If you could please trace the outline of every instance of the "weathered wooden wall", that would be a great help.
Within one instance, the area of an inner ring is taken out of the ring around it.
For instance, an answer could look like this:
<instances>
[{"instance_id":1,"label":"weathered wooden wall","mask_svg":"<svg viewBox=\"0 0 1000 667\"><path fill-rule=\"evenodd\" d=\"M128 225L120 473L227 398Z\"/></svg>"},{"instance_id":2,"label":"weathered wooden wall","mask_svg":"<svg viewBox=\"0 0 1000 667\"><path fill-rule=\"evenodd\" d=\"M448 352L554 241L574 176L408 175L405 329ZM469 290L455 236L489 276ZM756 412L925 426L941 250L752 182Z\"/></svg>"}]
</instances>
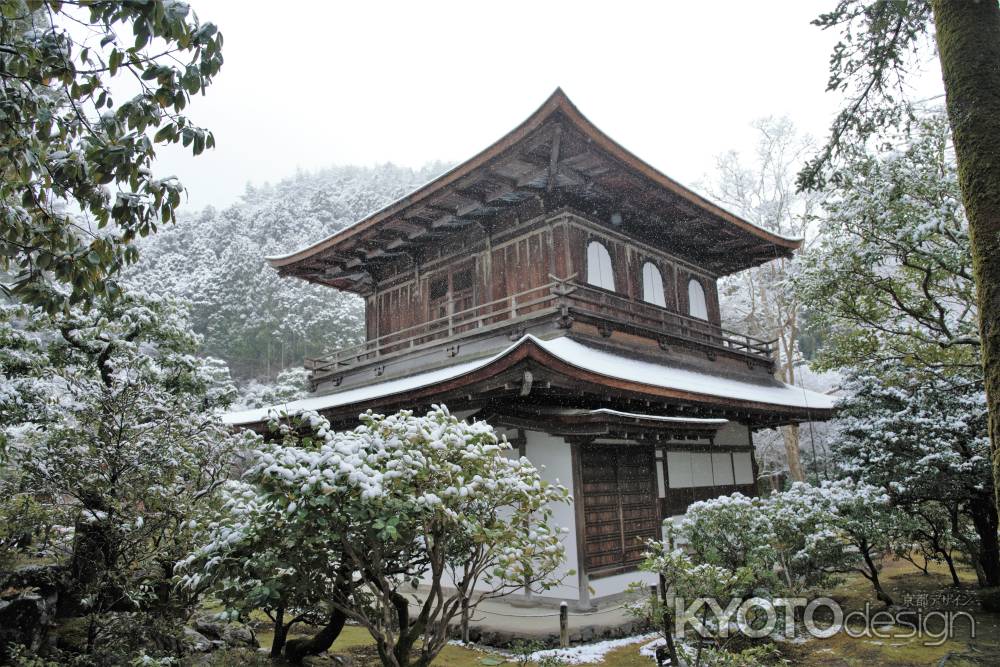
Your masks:
<instances>
[{"instance_id":1,"label":"weathered wooden wall","mask_svg":"<svg viewBox=\"0 0 1000 667\"><path fill-rule=\"evenodd\" d=\"M472 305L479 306L539 288L538 297L553 278L569 278L575 274L577 282L586 282L587 245L593 240L604 244L612 259L615 277L616 294L627 299L642 300L642 267L648 260L657 267L663 280L666 309L688 315L687 291L688 281L693 278L700 282L706 294L709 322L719 326L720 318L716 279L680 259L632 240L608 227L574 216L555 216L547 219L543 215L528 224L505 223L497 225L487 237L479 227L456 233L456 237L436 247L433 253L415 259L416 264L384 278L367 300L366 325L369 340L423 324L435 318L438 313L430 311L430 284L440 278L454 275L468 266L474 273ZM509 316L508 304L496 303L491 310L497 313L496 321Z\"/></svg>"}]
</instances>

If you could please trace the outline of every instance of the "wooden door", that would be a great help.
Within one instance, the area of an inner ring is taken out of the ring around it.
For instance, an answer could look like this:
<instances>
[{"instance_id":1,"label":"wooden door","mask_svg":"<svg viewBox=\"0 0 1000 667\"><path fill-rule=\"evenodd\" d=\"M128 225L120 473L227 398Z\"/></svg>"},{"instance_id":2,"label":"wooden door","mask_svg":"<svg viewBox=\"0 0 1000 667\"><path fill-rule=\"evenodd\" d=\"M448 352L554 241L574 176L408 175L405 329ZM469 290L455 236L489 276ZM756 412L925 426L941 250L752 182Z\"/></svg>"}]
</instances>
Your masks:
<instances>
[{"instance_id":1,"label":"wooden door","mask_svg":"<svg viewBox=\"0 0 1000 667\"><path fill-rule=\"evenodd\" d=\"M646 540L658 536L658 517L654 451L651 446L635 445L589 445L581 449L581 471L584 524L584 558L588 574L611 569L629 569L641 562Z\"/></svg>"}]
</instances>

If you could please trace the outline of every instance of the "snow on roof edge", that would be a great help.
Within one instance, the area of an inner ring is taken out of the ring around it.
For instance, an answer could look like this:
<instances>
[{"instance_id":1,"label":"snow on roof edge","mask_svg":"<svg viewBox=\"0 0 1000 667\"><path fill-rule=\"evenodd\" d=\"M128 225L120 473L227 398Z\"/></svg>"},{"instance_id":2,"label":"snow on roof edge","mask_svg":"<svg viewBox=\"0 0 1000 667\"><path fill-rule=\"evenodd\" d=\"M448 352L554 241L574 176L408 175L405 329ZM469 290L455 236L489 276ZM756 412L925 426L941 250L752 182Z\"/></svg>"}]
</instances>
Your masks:
<instances>
[{"instance_id":1,"label":"snow on roof edge","mask_svg":"<svg viewBox=\"0 0 1000 667\"><path fill-rule=\"evenodd\" d=\"M701 424L709 425L714 424L723 425L729 423L730 420L723 418L707 418L653 415L621 411L608 408L599 408L591 410L566 410L563 414L601 414L646 420L676 423Z\"/></svg>"},{"instance_id":2,"label":"snow on roof edge","mask_svg":"<svg viewBox=\"0 0 1000 667\"><path fill-rule=\"evenodd\" d=\"M529 340L559 359L576 367L610 377L627 379L645 384L705 395L805 409L829 410L834 407L835 397L781 383L769 386L625 357L584 345L565 336L545 340L528 333L499 353L491 356L380 383L298 400L279 405L223 414L223 423L234 426L264 422L272 411L283 411L290 414L308 410L320 410L389 396L429 386L478 370L503 357ZM598 411L618 412L601 407ZM646 415L634 415L643 418L653 417Z\"/></svg>"}]
</instances>

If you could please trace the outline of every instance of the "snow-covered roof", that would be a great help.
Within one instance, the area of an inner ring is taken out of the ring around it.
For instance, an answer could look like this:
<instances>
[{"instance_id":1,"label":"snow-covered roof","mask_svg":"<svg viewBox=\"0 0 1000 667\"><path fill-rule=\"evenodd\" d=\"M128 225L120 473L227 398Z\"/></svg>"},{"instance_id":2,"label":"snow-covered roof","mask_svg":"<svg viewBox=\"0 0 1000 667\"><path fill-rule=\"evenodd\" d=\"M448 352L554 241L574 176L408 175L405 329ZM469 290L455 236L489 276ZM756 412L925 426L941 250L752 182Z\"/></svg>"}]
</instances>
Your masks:
<instances>
[{"instance_id":1,"label":"snow-covered roof","mask_svg":"<svg viewBox=\"0 0 1000 667\"><path fill-rule=\"evenodd\" d=\"M223 415L224 424L239 425L256 423L266 420L271 411L281 411L291 414L307 411L317 411L352 404L405 392L446 381L481 368L507 352L490 358L462 363L406 377L350 389L335 393L302 399L267 407L227 413Z\"/></svg>"},{"instance_id":2,"label":"snow-covered roof","mask_svg":"<svg viewBox=\"0 0 1000 667\"><path fill-rule=\"evenodd\" d=\"M425 388L480 370L502 359L524 345L532 345L558 360L587 372L652 388L662 388L718 402L718 398L824 413L834 408L835 397L777 382L759 383L711 374L628 357L612 352L591 347L565 336L544 340L529 334L524 336L505 350L492 356L387 381L263 408L228 413L222 418L229 425L249 425L265 421L271 411L277 410L292 414L304 411L318 411L347 406L390 397ZM608 410L609 414L651 418L647 415L634 415ZM661 419L688 419L661 417Z\"/></svg>"},{"instance_id":3,"label":"snow-covered roof","mask_svg":"<svg viewBox=\"0 0 1000 667\"><path fill-rule=\"evenodd\" d=\"M627 379L633 382L698 394L805 409L830 410L834 407L835 397L777 382L762 384L669 366L664 364L630 358L611 352L587 346L567 337L560 337L546 341L540 341L543 347L561 360L585 370L615 378Z\"/></svg>"}]
</instances>

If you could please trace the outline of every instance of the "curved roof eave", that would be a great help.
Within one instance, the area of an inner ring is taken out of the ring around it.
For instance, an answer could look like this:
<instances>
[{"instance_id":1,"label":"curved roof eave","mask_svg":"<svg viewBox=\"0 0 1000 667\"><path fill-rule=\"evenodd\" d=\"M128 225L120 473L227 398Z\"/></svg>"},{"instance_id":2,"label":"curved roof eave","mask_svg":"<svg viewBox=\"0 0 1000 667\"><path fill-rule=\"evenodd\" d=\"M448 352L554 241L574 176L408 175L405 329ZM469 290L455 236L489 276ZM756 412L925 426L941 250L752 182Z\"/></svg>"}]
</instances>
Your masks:
<instances>
[{"instance_id":1,"label":"curved roof eave","mask_svg":"<svg viewBox=\"0 0 1000 667\"><path fill-rule=\"evenodd\" d=\"M768 242L793 250L798 249L804 240L782 236L764 229L732 213L679 183L645 162L616 142L585 117L561 89L557 88L551 96L528 118L510 132L470 159L454 167L403 197L396 200L368 216L309 246L283 255L269 256L265 258L272 267L277 268L289 265L308 258L334 245L338 242L372 227L380 222L429 197L493 159L541 126L554 112L561 111L580 130L611 155L656 183L712 214Z\"/></svg>"},{"instance_id":2,"label":"curved roof eave","mask_svg":"<svg viewBox=\"0 0 1000 667\"><path fill-rule=\"evenodd\" d=\"M378 392L380 385L366 386L362 394L353 394L357 389L295 401L280 407L291 413L307 410L361 410L402 403L420 402L501 374L523 361L530 360L554 372L597 387L610 387L633 394L718 406L795 415L806 415L813 419L827 419L833 414L834 397L778 383L773 385L755 384L628 358L587 346L563 336L546 341L527 334L498 354L479 361L466 362L420 375L385 382L383 392ZM247 426L266 422L270 407L226 414L224 421L233 426ZM349 395L355 400L343 400Z\"/></svg>"}]
</instances>

